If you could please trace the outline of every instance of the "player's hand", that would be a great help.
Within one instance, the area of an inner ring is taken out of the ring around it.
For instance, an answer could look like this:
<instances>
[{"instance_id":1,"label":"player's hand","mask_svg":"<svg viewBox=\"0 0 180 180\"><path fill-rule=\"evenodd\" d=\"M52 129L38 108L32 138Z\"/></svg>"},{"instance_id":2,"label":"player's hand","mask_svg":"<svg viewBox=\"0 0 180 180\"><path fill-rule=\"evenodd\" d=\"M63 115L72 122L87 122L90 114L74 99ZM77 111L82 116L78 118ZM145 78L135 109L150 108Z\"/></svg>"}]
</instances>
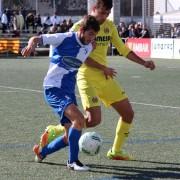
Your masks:
<instances>
[{"instance_id":1,"label":"player's hand","mask_svg":"<svg viewBox=\"0 0 180 180\"><path fill-rule=\"evenodd\" d=\"M21 53L23 57L27 57L31 55L31 53L34 49L34 47L30 46L26 46L26 47L22 49Z\"/></svg>"},{"instance_id":2,"label":"player's hand","mask_svg":"<svg viewBox=\"0 0 180 180\"><path fill-rule=\"evenodd\" d=\"M146 61L144 64L145 67L151 69L149 70L154 70L155 69L155 65L153 61Z\"/></svg>"},{"instance_id":3,"label":"player's hand","mask_svg":"<svg viewBox=\"0 0 180 180\"><path fill-rule=\"evenodd\" d=\"M116 73L115 69L107 67L106 66L103 70L103 72L105 76L106 79L110 78L114 78L116 76L117 72Z\"/></svg>"}]
</instances>

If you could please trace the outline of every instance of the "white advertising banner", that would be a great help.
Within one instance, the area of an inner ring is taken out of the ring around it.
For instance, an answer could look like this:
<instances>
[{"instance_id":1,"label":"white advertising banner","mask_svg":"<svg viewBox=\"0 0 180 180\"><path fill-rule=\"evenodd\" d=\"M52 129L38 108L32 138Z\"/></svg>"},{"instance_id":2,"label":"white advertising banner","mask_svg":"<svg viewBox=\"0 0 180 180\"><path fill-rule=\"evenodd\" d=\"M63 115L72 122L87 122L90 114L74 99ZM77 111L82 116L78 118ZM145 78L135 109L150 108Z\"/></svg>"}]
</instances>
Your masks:
<instances>
[{"instance_id":1,"label":"white advertising banner","mask_svg":"<svg viewBox=\"0 0 180 180\"><path fill-rule=\"evenodd\" d=\"M173 39L160 39L162 38L154 39L155 38L151 39L151 58L160 58L171 59L173 58L174 48L174 44Z\"/></svg>"},{"instance_id":2,"label":"white advertising banner","mask_svg":"<svg viewBox=\"0 0 180 180\"><path fill-rule=\"evenodd\" d=\"M180 59L180 39L174 39L174 59Z\"/></svg>"}]
</instances>

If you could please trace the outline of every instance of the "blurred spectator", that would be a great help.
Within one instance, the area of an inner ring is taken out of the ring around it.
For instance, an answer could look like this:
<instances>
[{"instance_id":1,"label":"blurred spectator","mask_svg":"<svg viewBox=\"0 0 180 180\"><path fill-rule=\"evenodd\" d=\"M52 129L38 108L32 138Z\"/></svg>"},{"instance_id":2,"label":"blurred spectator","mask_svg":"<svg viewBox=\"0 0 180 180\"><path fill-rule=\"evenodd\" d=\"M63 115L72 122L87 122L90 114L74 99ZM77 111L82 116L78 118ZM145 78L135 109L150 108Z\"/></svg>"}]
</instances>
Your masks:
<instances>
[{"instance_id":1,"label":"blurred spectator","mask_svg":"<svg viewBox=\"0 0 180 180\"><path fill-rule=\"evenodd\" d=\"M127 28L123 26L119 32L119 35L122 39L124 43L125 41L125 37L126 39L129 35L129 33L127 29L125 29Z\"/></svg>"},{"instance_id":2,"label":"blurred spectator","mask_svg":"<svg viewBox=\"0 0 180 180\"><path fill-rule=\"evenodd\" d=\"M135 29L133 24L130 24L128 29L129 33L129 38L135 38L136 37L135 33Z\"/></svg>"},{"instance_id":3,"label":"blurred spectator","mask_svg":"<svg viewBox=\"0 0 180 180\"><path fill-rule=\"evenodd\" d=\"M142 25L142 30L140 34L142 35L139 37L144 38L150 38L150 34L148 29L147 29L145 25Z\"/></svg>"},{"instance_id":4,"label":"blurred spectator","mask_svg":"<svg viewBox=\"0 0 180 180\"><path fill-rule=\"evenodd\" d=\"M142 30L141 25L136 23L134 26L134 33L136 38L139 38L141 36L141 32Z\"/></svg>"},{"instance_id":5,"label":"blurred spectator","mask_svg":"<svg viewBox=\"0 0 180 180\"><path fill-rule=\"evenodd\" d=\"M26 22L26 29L28 33L30 29L28 28L32 27L34 33L35 25L35 19L33 14L32 13L28 13L26 17L25 24Z\"/></svg>"},{"instance_id":6,"label":"blurred spectator","mask_svg":"<svg viewBox=\"0 0 180 180\"><path fill-rule=\"evenodd\" d=\"M11 13L10 9L7 8L6 11L6 13L8 21L8 29L10 29L10 25L12 13Z\"/></svg>"},{"instance_id":7,"label":"blurred spectator","mask_svg":"<svg viewBox=\"0 0 180 180\"><path fill-rule=\"evenodd\" d=\"M51 26L49 32L48 30L48 34L53 34L58 32L58 27L56 25L52 25L54 26Z\"/></svg>"},{"instance_id":8,"label":"blurred spectator","mask_svg":"<svg viewBox=\"0 0 180 180\"><path fill-rule=\"evenodd\" d=\"M53 25L55 25L59 26L60 24L60 18L57 14L57 12L54 12L54 14L51 18L51 21Z\"/></svg>"},{"instance_id":9,"label":"blurred spectator","mask_svg":"<svg viewBox=\"0 0 180 180\"><path fill-rule=\"evenodd\" d=\"M7 11L5 10L2 15L1 17L2 29L2 33L5 33L7 31L8 27L8 22L9 24L7 16Z\"/></svg>"},{"instance_id":10,"label":"blurred spectator","mask_svg":"<svg viewBox=\"0 0 180 180\"><path fill-rule=\"evenodd\" d=\"M16 31L18 30L17 23L17 13L18 12L14 11L12 17L12 22L13 30Z\"/></svg>"},{"instance_id":11,"label":"blurred spectator","mask_svg":"<svg viewBox=\"0 0 180 180\"><path fill-rule=\"evenodd\" d=\"M119 33L120 32L122 31L122 28L126 27L125 23L124 22L120 22L117 28Z\"/></svg>"},{"instance_id":12,"label":"blurred spectator","mask_svg":"<svg viewBox=\"0 0 180 180\"><path fill-rule=\"evenodd\" d=\"M180 36L180 26L176 26L172 28L171 37L174 38L179 38Z\"/></svg>"},{"instance_id":13,"label":"blurred spectator","mask_svg":"<svg viewBox=\"0 0 180 180\"><path fill-rule=\"evenodd\" d=\"M35 17L34 21L35 23L35 29L36 33L39 27L41 30L42 27L42 23L40 14L37 14Z\"/></svg>"},{"instance_id":14,"label":"blurred spectator","mask_svg":"<svg viewBox=\"0 0 180 180\"><path fill-rule=\"evenodd\" d=\"M68 31L68 28L67 21L64 19L62 23L61 25L60 23L60 32L63 33Z\"/></svg>"},{"instance_id":15,"label":"blurred spectator","mask_svg":"<svg viewBox=\"0 0 180 180\"><path fill-rule=\"evenodd\" d=\"M24 20L24 16L22 15L22 11L19 11L18 20L18 25L20 32L21 30L21 33L24 28L24 24L25 24Z\"/></svg>"},{"instance_id":16,"label":"blurred spectator","mask_svg":"<svg viewBox=\"0 0 180 180\"><path fill-rule=\"evenodd\" d=\"M67 25L68 31L73 25L73 23L71 18L70 17L67 21Z\"/></svg>"},{"instance_id":17,"label":"blurred spectator","mask_svg":"<svg viewBox=\"0 0 180 180\"><path fill-rule=\"evenodd\" d=\"M49 14L48 13L47 18L46 16L43 24L43 30L42 28L43 33L47 33L49 28L49 27L53 25Z\"/></svg>"}]
</instances>

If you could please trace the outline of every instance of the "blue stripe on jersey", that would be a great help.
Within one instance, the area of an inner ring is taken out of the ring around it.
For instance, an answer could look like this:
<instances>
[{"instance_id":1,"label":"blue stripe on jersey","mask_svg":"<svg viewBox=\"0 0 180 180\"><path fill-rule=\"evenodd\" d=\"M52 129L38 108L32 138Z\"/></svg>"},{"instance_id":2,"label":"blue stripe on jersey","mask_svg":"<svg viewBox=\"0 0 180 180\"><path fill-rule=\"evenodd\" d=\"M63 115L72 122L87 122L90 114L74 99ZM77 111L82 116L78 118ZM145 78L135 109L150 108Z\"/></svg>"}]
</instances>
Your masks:
<instances>
[{"instance_id":1,"label":"blue stripe on jersey","mask_svg":"<svg viewBox=\"0 0 180 180\"><path fill-rule=\"evenodd\" d=\"M55 48L54 47L53 54L53 55L51 59L51 62L56 63L57 61L56 62L57 58L56 58L57 56L55 55L59 55L60 57L67 56L76 57L79 52L79 51L81 47L79 43L77 42L75 34L74 34L70 37L65 38L61 44Z\"/></svg>"},{"instance_id":2,"label":"blue stripe on jersey","mask_svg":"<svg viewBox=\"0 0 180 180\"><path fill-rule=\"evenodd\" d=\"M50 87L57 87L67 92L74 93L76 81L76 78L77 70L88 56L88 55L91 50L91 46L89 45L81 45L77 38L78 38L76 33L74 33L70 36L68 36L63 39L57 47L54 47L48 72L44 80L43 86L47 89Z\"/></svg>"},{"instance_id":3,"label":"blue stripe on jersey","mask_svg":"<svg viewBox=\"0 0 180 180\"><path fill-rule=\"evenodd\" d=\"M62 79L61 88L62 89L64 89L62 90L66 92L69 93L67 92L71 93L75 93L76 78L77 71L72 71L74 72L69 72L69 73L64 75Z\"/></svg>"}]
</instances>

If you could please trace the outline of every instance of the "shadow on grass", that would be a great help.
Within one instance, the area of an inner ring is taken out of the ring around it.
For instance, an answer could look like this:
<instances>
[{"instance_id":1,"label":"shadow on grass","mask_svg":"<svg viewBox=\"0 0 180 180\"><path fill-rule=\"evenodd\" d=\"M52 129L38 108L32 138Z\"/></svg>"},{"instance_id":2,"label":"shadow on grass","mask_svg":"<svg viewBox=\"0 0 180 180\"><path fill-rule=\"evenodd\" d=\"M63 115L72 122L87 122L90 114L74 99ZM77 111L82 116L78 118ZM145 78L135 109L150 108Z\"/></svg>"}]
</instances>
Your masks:
<instances>
[{"instance_id":1,"label":"shadow on grass","mask_svg":"<svg viewBox=\"0 0 180 180\"><path fill-rule=\"evenodd\" d=\"M91 169L90 168L90 172L95 173L93 174L99 173L97 174L102 174L102 177L93 180L114 180L123 179L142 180L153 180L154 178L171 179L180 179L180 168L178 167L171 167L173 166L168 167L167 164L170 165L175 164L173 163L169 163L145 161L139 161L137 162L154 163L164 164L164 167L147 167L149 168L143 167L121 166L122 165L117 166L109 165L87 164ZM51 162L41 162L40 164L44 165L57 166L66 167L66 164L57 163ZM180 164L176 164L174 165L178 165ZM103 174L105 175L103 178ZM166 164L166 168L165 166Z\"/></svg>"},{"instance_id":2,"label":"shadow on grass","mask_svg":"<svg viewBox=\"0 0 180 180\"><path fill-rule=\"evenodd\" d=\"M160 178L165 179L163 178L170 179L180 179L180 168L172 167L154 167L150 168L140 167L122 166L104 165L90 164L88 165L92 168L91 169L90 171L94 173L98 173L112 175L112 177L110 178L105 178L104 176L103 180L107 180L114 179L114 180L119 179L130 179L141 180L145 179L150 180L156 178ZM101 177L100 179L97 180L101 180Z\"/></svg>"},{"instance_id":3,"label":"shadow on grass","mask_svg":"<svg viewBox=\"0 0 180 180\"><path fill-rule=\"evenodd\" d=\"M44 161L39 163L38 164L44 165L58 166L61 166L66 167L66 164L57 163ZM25 161L23 162L36 163L37 164L37 163L32 160L33 161Z\"/></svg>"},{"instance_id":4,"label":"shadow on grass","mask_svg":"<svg viewBox=\"0 0 180 180\"><path fill-rule=\"evenodd\" d=\"M134 160L132 161L138 162L142 162L156 164L169 165L176 165L180 166L180 163L169 162L165 162L151 161L138 160Z\"/></svg>"}]
</instances>

